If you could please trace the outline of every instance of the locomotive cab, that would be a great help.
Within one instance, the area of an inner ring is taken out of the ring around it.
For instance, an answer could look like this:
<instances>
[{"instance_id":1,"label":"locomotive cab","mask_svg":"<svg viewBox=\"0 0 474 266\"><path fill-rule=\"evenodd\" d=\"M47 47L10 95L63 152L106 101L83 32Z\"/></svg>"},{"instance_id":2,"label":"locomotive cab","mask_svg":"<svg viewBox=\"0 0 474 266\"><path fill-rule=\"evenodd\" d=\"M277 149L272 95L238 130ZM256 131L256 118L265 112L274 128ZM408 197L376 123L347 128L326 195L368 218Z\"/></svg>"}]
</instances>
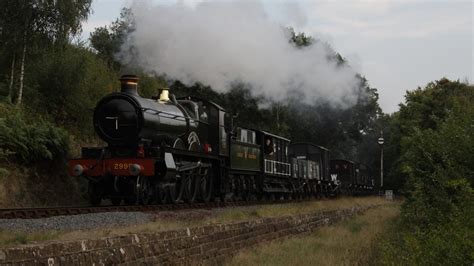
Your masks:
<instances>
[{"instance_id":1,"label":"locomotive cab","mask_svg":"<svg viewBox=\"0 0 474 266\"><path fill-rule=\"evenodd\" d=\"M205 153L227 157L229 152L227 142L227 132L225 128L225 122L226 112L224 108L213 102L196 97L185 97L181 98L178 98L177 103L178 102L192 119L195 119L198 123L195 136L191 135L187 137L189 142L196 141L200 144L196 151L202 151Z\"/></svg>"}]
</instances>

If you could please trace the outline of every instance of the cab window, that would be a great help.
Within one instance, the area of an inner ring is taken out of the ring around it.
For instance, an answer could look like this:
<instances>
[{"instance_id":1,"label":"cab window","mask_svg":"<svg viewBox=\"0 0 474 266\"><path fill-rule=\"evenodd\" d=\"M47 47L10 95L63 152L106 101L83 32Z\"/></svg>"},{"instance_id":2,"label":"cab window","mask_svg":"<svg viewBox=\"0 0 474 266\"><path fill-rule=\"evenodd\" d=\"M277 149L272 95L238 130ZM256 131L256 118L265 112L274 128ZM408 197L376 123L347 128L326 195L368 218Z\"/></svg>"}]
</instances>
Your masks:
<instances>
[{"instance_id":1,"label":"cab window","mask_svg":"<svg viewBox=\"0 0 474 266\"><path fill-rule=\"evenodd\" d=\"M273 155L275 147L275 143L274 143L272 138L270 137L265 137L264 142L264 151L266 155Z\"/></svg>"}]
</instances>

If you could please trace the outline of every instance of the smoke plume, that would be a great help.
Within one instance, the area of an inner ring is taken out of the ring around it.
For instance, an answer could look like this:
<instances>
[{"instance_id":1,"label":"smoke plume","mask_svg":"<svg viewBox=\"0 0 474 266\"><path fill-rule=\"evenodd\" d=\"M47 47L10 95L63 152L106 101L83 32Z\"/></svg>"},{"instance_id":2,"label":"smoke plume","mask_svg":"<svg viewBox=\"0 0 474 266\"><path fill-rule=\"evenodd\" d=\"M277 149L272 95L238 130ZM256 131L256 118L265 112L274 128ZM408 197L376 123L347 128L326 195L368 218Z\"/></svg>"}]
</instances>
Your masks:
<instances>
[{"instance_id":1,"label":"smoke plume","mask_svg":"<svg viewBox=\"0 0 474 266\"><path fill-rule=\"evenodd\" d=\"M355 72L347 65L338 66L336 61L327 59L335 54L325 43L319 41L308 47L298 48L289 41L290 35L286 26L291 25L304 26L306 19L303 11L297 4L286 4L283 12L269 12L264 3L252 1L220 1L202 2L194 5L176 4L155 4L145 1L134 1L131 8L135 21L135 29L129 34L120 54L121 60L124 64L134 62L151 73L164 74L170 78L179 80L188 85L200 82L222 92L229 90L233 82L242 82L251 86L255 95L262 95L275 100L282 100L292 91L301 92L307 102L322 98L336 104L346 105L353 100L353 92L358 83L355 77ZM128 51L134 50L133 58Z\"/></svg>"}]
</instances>

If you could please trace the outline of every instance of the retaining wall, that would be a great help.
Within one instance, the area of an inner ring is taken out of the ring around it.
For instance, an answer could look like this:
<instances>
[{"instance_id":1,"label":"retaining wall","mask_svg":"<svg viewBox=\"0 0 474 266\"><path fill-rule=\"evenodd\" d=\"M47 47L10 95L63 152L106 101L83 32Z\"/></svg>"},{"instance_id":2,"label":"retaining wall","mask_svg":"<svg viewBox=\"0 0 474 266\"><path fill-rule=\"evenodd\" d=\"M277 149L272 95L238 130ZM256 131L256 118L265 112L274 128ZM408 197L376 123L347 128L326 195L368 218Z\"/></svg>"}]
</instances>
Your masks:
<instances>
[{"instance_id":1,"label":"retaining wall","mask_svg":"<svg viewBox=\"0 0 474 266\"><path fill-rule=\"evenodd\" d=\"M143 233L90 240L58 242L53 242L0 249L0 265L11 264L38 265L102 265L121 264L126 265L161 264L220 264L243 248L247 248L260 243L288 236L309 232L320 226L334 223L365 211L370 207L359 207L344 210L320 212L301 215L259 219L250 221L227 224L220 224L153 233Z\"/></svg>"}]
</instances>

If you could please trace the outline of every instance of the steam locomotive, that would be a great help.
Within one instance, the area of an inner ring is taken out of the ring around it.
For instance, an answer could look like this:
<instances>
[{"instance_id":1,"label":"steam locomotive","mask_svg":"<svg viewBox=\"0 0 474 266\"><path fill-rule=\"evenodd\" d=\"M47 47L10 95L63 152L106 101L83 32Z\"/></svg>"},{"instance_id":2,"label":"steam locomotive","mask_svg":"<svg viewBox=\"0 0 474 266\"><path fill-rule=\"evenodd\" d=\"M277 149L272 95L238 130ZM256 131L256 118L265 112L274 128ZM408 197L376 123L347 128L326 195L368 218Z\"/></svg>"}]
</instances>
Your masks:
<instances>
[{"instance_id":1,"label":"steam locomotive","mask_svg":"<svg viewBox=\"0 0 474 266\"><path fill-rule=\"evenodd\" d=\"M81 158L69 160L69 175L87 178L90 201L92 205L99 205L103 199L110 199L113 205L126 204L150 204L154 203L207 202L218 199L223 200L244 200L270 198L298 198L337 195L342 191L350 193L373 191L373 182L368 175L361 178L356 174L357 165L351 162L330 161L328 149L309 143L293 143L288 139L265 131L234 126L232 120L221 106L208 100L195 97L176 98L163 88L159 97L145 98L138 95L138 78L133 75L124 75L120 78L121 91L107 95L99 101L94 111L93 121L95 130L99 137L107 143L107 147L95 148L82 147ZM343 171L345 165L351 165L351 171ZM362 186L355 182L362 181Z\"/></svg>"}]
</instances>

